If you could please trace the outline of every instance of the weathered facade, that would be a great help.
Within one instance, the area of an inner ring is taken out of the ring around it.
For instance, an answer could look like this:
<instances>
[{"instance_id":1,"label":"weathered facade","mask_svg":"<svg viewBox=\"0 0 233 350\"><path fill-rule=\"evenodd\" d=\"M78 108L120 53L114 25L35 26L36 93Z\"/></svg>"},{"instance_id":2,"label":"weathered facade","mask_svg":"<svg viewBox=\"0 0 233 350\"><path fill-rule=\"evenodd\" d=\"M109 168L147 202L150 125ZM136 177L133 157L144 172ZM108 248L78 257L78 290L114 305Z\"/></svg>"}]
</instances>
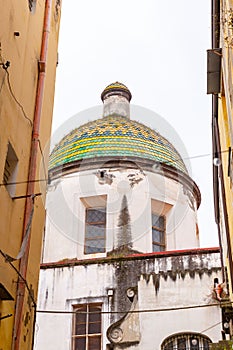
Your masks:
<instances>
[{"instance_id":1,"label":"weathered facade","mask_svg":"<svg viewBox=\"0 0 233 350\"><path fill-rule=\"evenodd\" d=\"M86 303L100 303L102 307L102 346L93 349L123 349L161 349L162 343L171 336L179 334L185 335L190 334L201 342L204 339L219 341L221 333L221 323L217 324L221 318L221 311L218 305L210 306L217 301L214 297L213 287L215 278L221 279L218 249L195 250L181 252L169 252L153 254L142 254L120 257L78 261L74 259L56 263L45 263L41 265L39 304L39 310L72 311L74 306ZM72 344L73 322L74 314L56 314L38 313L38 324L36 349L57 349L62 343L62 348L73 349ZM51 323L57 326L51 329ZM165 345L162 349L166 349Z\"/></svg>"},{"instance_id":2,"label":"weathered facade","mask_svg":"<svg viewBox=\"0 0 233 350\"><path fill-rule=\"evenodd\" d=\"M48 187L46 227L40 277L39 297L35 350L64 348L69 349L129 349L162 350L179 349L208 350L210 342L217 342L221 337L221 330L222 270L218 248L200 249L197 213L201 198L198 187L190 177L183 160L172 144L163 136L146 126L129 118L130 91L122 84L114 83L107 87L101 95L104 104L103 117L83 125L66 135L53 150L50 157L50 172L51 182Z\"/></svg>"},{"instance_id":3,"label":"weathered facade","mask_svg":"<svg viewBox=\"0 0 233 350\"><path fill-rule=\"evenodd\" d=\"M232 154L233 136L233 122L232 118L233 106L233 12L233 2L230 0L212 0L212 50L209 50L211 55L209 62L209 75L208 80L209 84L212 88L207 92L212 93L212 112L213 158L213 178L215 206L215 216L218 227L220 246L224 263L227 267L227 274L225 278L229 283L229 292L231 303L233 300L233 207L233 193L232 189L233 179L233 158ZM233 335L232 328L232 322L233 314L232 311L226 316L230 325L230 330L231 336Z\"/></svg>"},{"instance_id":4,"label":"weathered facade","mask_svg":"<svg viewBox=\"0 0 233 350\"><path fill-rule=\"evenodd\" d=\"M1 24L0 45L0 178L0 271L0 349L4 350L17 349L31 349L33 340L36 301L41 253L41 246L45 215L44 202L47 174L46 169L47 155L42 153L50 138L57 58L57 51L60 14L60 1L56 0L10 1L1 1L0 20Z\"/></svg>"}]
</instances>

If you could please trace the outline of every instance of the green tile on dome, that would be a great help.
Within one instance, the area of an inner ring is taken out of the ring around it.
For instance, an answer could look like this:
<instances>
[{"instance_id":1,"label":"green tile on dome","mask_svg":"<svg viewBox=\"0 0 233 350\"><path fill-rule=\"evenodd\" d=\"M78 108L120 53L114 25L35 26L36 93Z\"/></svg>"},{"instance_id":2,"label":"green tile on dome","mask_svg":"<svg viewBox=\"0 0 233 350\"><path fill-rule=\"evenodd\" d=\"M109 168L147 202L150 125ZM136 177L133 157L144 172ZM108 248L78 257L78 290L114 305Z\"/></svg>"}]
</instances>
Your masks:
<instances>
[{"instance_id":1,"label":"green tile on dome","mask_svg":"<svg viewBox=\"0 0 233 350\"><path fill-rule=\"evenodd\" d=\"M187 169L181 157L172 144L165 138L157 132L138 122L124 117L107 116L85 124L72 131L59 142L54 148L50 156L49 169L53 169L67 163L89 158L122 156L133 157L137 157L167 164L187 174Z\"/></svg>"}]
</instances>

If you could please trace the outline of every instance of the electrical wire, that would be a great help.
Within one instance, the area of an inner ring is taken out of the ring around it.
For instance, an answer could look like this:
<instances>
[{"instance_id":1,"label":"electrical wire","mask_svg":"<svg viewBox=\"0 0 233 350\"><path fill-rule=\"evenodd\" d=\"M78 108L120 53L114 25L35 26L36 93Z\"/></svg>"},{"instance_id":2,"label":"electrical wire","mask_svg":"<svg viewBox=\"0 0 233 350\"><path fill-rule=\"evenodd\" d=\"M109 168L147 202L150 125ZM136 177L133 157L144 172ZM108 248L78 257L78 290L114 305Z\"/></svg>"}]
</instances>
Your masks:
<instances>
[{"instance_id":1,"label":"electrical wire","mask_svg":"<svg viewBox=\"0 0 233 350\"><path fill-rule=\"evenodd\" d=\"M13 185L26 184L32 182L47 182L47 183L52 179L48 178L41 178L43 179L29 180L31 181L27 180L23 181L12 182L5 184L7 183L0 183L0 187L3 186L9 185ZM185 158L186 160L191 159L203 158L204 157L210 156L213 154L209 153L205 153L207 154L203 154L194 156L187 158ZM218 153L224 153L229 152L229 149L228 149L220 152ZM77 176L75 175L69 175L69 178ZM40 146L40 151L42 154L42 150ZM44 164L44 169L46 169L45 165L45 161Z\"/></svg>"},{"instance_id":2,"label":"electrical wire","mask_svg":"<svg viewBox=\"0 0 233 350\"><path fill-rule=\"evenodd\" d=\"M28 240L30 235L32 222L33 214L34 214L34 210L35 202L34 204L35 195L32 195L30 196L32 201L32 206L28 221L25 232L21 246L19 252L17 256L14 260L19 260L24 255L27 245Z\"/></svg>"},{"instance_id":3,"label":"electrical wire","mask_svg":"<svg viewBox=\"0 0 233 350\"><path fill-rule=\"evenodd\" d=\"M41 155L42 159L43 169L45 178L47 177L47 173L46 169L44 156L41 145L40 139L38 139L38 142ZM46 184L48 184L48 178L46 181Z\"/></svg>"},{"instance_id":4,"label":"electrical wire","mask_svg":"<svg viewBox=\"0 0 233 350\"><path fill-rule=\"evenodd\" d=\"M165 312L168 311L175 311L191 309L210 307L223 305L225 303L210 303L212 304L197 305L193 305L181 307L166 308L154 309L133 310L121 311L110 311L90 312L88 313L91 314L123 314L128 313L126 314L145 313ZM33 296L26 280L12 263L11 261L11 257L10 257L1 250L0 249L0 253L4 258L6 263L9 263L12 268L14 269L17 274L22 280L24 282L29 294L36 312L38 313L49 314L77 314L77 311L51 310L37 310L37 305ZM216 326L222 322L219 322L215 324L206 329L201 332L202 333ZM79 311L80 314L87 314L88 312L86 311Z\"/></svg>"},{"instance_id":5,"label":"electrical wire","mask_svg":"<svg viewBox=\"0 0 233 350\"><path fill-rule=\"evenodd\" d=\"M141 310L125 311L129 314L138 313L145 313L160 312L182 310L207 307L219 306L219 303L211 303L213 304L197 305L193 305L184 307L168 308ZM0 88L0 94L7 76L8 87L12 97L21 110L25 119L33 126L32 121L28 117L22 105L18 100L15 95L12 88L10 80L10 75L8 71L9 65L1 64L5 72ZM27 290L32 301L33 305L36 309L37 305L26 280L18 270L12 263L12 258L0 250L0 254L4 257L6 263L9 263L10 265L15 271L25 284ZM8 185L15 185L27 183L32 182L44 182L48 183L49 178L46 178L46 173L45 161L42 149L40 140L38 139L39 147L42 158L43 167L45 178L36 180L28 181L24 181L8 183ZM76 314L78 311L70 311L48 310L36 310L37 313L56 314ZM102 311L100 312L92 312L90 313L107 314L123 314L126 312L120 311ZM209 156L212 154L208 153L191 157L183 158L183 160L195 159ZM213 328L222 322L221 321L217 323L202 331L201 334ZM7 318L13 315L9 314L0 319ZM182 159L173 160L172 164L179 161ZM86 314L89 312L82 311L78 313ZM223 153L227 152L230 150L225 150L220 152ZM0 184L0 186L5 186L5 184Z\"/></svg>"},{"instance_id":6,"label":"electrical wire","mask_svg":"<svg viewBox=\"0 0 233 350\"><path fill-rule=\"evenodd\" d=\"M33 127L32 121L27 117L27 116L25 111L23 107L17 99L14 93L10 82L10 78L8 70L9 65L10 67L10 63L8 60L5 64L1 63L2 66L5 71L5 73L1 86L0 91L0 93L6 76L7 76L7 79L9 90L13 98L18 105L21 109L24 116L29 122ZM42 158L43 166L44 173L45 177L44 179L32 180L28 180L15 182L7 183L7 185L12 185L25 184L33 182L44 182L48 183L50 179L46 177L47 173L45 163L45 161L42 149L40 140L38 138L39 147ZM198 155L190 157L183 158L183 160L186 160L199 158L206 157L212 155L209 153L206 154ZM181 158L178 158L174 160L170 163L174 163L177 162L181 160ZM225 151L221 151L221 153L229 152L229 150L223 150ZM1 182L0 186L5 186L6 184Z\"/></svg>"},{"instance_id":7,"label":"electrical wire","mask_svg":"<svg viewBox=\"0 0 233 350\"><path fill-rule=\"evenodd\" d=\"M33 295L32 294L31 289L30 289L26 280L22 275L18 269L12 264L11 260L12 258L6 254L0 249L0 253L4 258L6 263L9 263L10 265L14 270L20 278L21 278L25 285L30 297L34 307L36 309L37 306Z\"/></svg>"},{"instance_id":8,"label":"electrical wire","mask_svg":"<svg viewBox=\"0 0 233 350\"><path fill-rule=\"evenodd\" d=\"M213 154L211 153L205 153L207 154L202 154L194 156L189 157L179 158L172 160L166 163L165 161L165 164L172 164L180 161L183 160L183 161L188 160L197 159L211 156ZM218 152L218 154L222 154L228 152L229 152L229 148L226 150L224 150L220 152Z\"/></svg>"},{"instance_id":9,"label":"electrical wire","mask_svg":"<svg viewBox=\"0 0 233 350\"><path fill-rule=\"evenodd\" d=\"M13 92L12 87L10 81L9 73L7 69L6 71L7 75L7 79L9 90L14 100L21 109L24 117L25 117L26 120L28 120L32 128L33 124L32 121L28 118L24 109L22 105L17 99L15 96L15 94Z\"/></svg>"},{"instance_id":10,"label":"electrical wire","mask_svg":"<svg viewBox=\"0 0 233 350\"><path fill-rule=\"evenodd\" d=\"M213 324L207 328L197 333L202 334L203 334L221 324L222 324L222 321L220 321L218 322L214 324ZM89 314L98 313L98 314L109 313L107 312L89 312ZM83 314L87 314L87 312L80 312L79 310L79 314L81 313ZM42 311L41 310L37 310L37 313L42 313ZM68 313L77 314L77 312L76 312L70 312ZM37 326L37 333L39 329L38 323ZM163 311L162 309L160 310L157 309L156 311L158 312L162 310ZM127 313L133 313L132 311L130 312L130 311ZM69 312L63 312L63 314L67 313ZM139 311L135 311L135 312L139 312L140 310ZM53 314L56 312L52 312ZM215 304L218 305L220 304Z\"/></svg>"},{"instance_id":11,"label":"electrical wire","mask_svg":"<svg viewBox=\"0 0 233 350\"><path fill-rule=\"evenodd\" d=\"M179 307L168 308L154 309L132 310L122 311L97 311L93 312L83 311L78 311L78 313L83 314L91 313L96 314L123 314L127 313L128 314L147 313L159 312L174 311L192 309L210 307L222 305L223 304L217 303L210 303L212 304L194 305ZM54 314L77 314L77 311L71 311L51 310L37 310L37 313Z\"/></svg>"},{"instance_id":12,"label":"electrical wire","mask_svg":"<svg viewBox=\"0 0 233 350\"><path fill-rule=\"evenodd\" d=\"M13 316L13 314L8 314L0 317L0 321L2 321L2 320Z\"/></svg>"},{"instance_id":13,"label":"electrical wire","mask_svg":"<svg viewBox=\"0 0 233 350\"><path fill-rule=\"evenodd\" d=\"M201 331L200 333L204 333L209 330L213 328L222 323L222 321L219 322L215 323L217 324L214 324L211 326Z\"/></svg>"},{"instance_id":14,"label":"electrical wire","mask_svg":"<svg viewBox=\"0 0 233 350\"><path fill-rule=\"evenodd\" d=\"M213 154L211 153L205 153L207 154L203 154L190 157L184 158L181 159L185 160L196 159L210 156ZM229 152L229 149L225 150L222 151L217 153L222 153L220 154L224 153Z\"/></svg>"},{"instance_id":15,"label":"electrical wire","mask_svg":"<svg viewBox=\"0 0 233 350\"><path fill-rule=\"evenodd\" d=\"M203 334L217 326L221 324L223 322L221 321L218 322L214 324L213 324L207 328L197 333L202 334ZM99 314L104 312L89 312L89 314L97 313ZM38 333L39 329L39 325L37 323L37 329L36 333ZM41 310L37 310L37 313L42 313L42 311ZM70 312L68 313L76 314L77 314L77 312ZM87 314L87 312L79 312L79 313L83 313ZM133 313L129 311L128 313ZM161 310L157 310L155 311L159 311ZM69 312L65 312L67 313ZM54 312L53 313L54 315ZM64 315L64 312L63 313Z\"/></svg>"},{"instance_id":16,"label":"electrical wire","mask_svg":"<svg viewBox=\"0 0 233 350\"><path fill-rule=\"evenodd\" d=\"M30 124L32 128L33 124L32 121L28 117L25 111L23 106L22 105L18 100L15 95L12 88L10 80L10 76L8 71L9 65L10 67L10 62L8 61L7 60L5 64L3 63L1 64L6 73L8 86L9 90L11 94L11 95L18 106L20 107L24 117Z\"/></svg>"},{"instance_id":17,"label":"electrical wire","mask_svg":"<svg viewBox=\"0 0 233 350\"><path fill-rule=\"evenodd\" d=\"M2 186L11 185L15 185L26 184L34 182L36 183L39 182L48 182L48 178L43 178L45 179L28 180L15 182L6 183L2 183L1 182L0 187Z\"/></svg>"},{"instance_id":18,"label":"electrical wire","mask_svg":"<svg viewBox=\"0 0 233 350\"><path fill-rule=\"evenodd\" d=\"M10 63L8 60L5 64L3 63L1 63L2 66L5 71L5 75L4 75L0 89L0 94L6 77L7 75L7 81L9 89L10 92L14 100L21 109L24 116L29 122L32 127L33 125L33 124L29 117L27 116L23 106L22 105L18 100L15 95L12 88L10 80L10 76L8 70ZM38 139L39 147L41 153L45 178L46 176L46 170L44 157L42 149L40 139Z\"/></svg>"},{"instance_id":19,"label":"electrical wire","mask_svg":"<svg viewBox=\"0 0 233 350\"><path fill-rule=\"evenodd\" d=\"M3 77L0 89L0 94L1 92L2 88L5 81L6 75L6 70L5 73Z\"/></svg>"},{"instance_id":20,"label":"electrical wire","mask_svg":"<svg viewBox=\"0 0 233 350\"><path fill-rule=\"evenodd\" d=\"M212 303L214 304L200 305L196 305L187 307L173 308L154 309L150 310L135 310L122 312L116 311L117 312L110 311L91 312L79 311L78 313L81 314L123 314L128 313L126 314L143 313L161 312L166 311L173 311L186 309L213 306L218 306L221 304L217 303ZM54 311L48 310L39 310L35 311L38 313L49 314L77 314L77 312L78 311L62 311L52 310ZM220 321L199 332L200 333L202 334L215 327L222 323L222 321Z\"/></svg>"}]
</instances>

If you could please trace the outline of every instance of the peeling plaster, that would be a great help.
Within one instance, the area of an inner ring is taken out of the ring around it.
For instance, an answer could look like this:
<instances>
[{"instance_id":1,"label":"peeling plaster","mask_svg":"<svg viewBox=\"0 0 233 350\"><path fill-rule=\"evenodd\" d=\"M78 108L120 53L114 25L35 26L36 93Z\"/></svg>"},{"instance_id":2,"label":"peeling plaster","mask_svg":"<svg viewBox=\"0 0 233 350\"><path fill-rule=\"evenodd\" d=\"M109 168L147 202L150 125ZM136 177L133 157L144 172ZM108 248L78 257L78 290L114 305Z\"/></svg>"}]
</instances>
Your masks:
<instances>
[{"instance_id":1,"label":"peeling plaster","mask_svg":"<svg viewBox=\"0 0 233 350\"><path fill-rule=\"evenodd\" d=\"M74 303L99 301L103 303L103 311L112 311L111 315L103 316L104 327L103 342L103 347L110 346L109 349L133 348L138 349L151 349L147 341L152 335L150 324L156 324L159 330L156 339L155 348L158 349L161 342L172 331L181 329L175 327L185 327L184 320L189 314L192 319L190 326L194 331L201 328L205 329L207 315L220 321L220 312L218 306L185 311L185 315L179 311L179 322L173 322L170 314L159 311L162 308L166 309L172 306L179 307L194 305L203 305L215 303L217 299L213 299L214 278L221 279L221 267L218 251L204 249L198 253L193 251L176 253L165 252L164 254L145 255L139 254L134 256L116 257L79 261L74 262L70 265L59 268L59 265L41 270L41 280L39 290L39 299L44 299L48 296L45 309L71 310ZM65 344L62 339L66 339L72 327L72 316L68 314L54 320L54 328L48 336L56 340L56 346L65 348ZM122 338L122 342L110 343L113 345L107 345L108 341L105 336L105 331L111 326L122 329L122 321L136 322L134 328L140 329L140 332L135 334L131 333L131 338ZM139 321L134 318L129 319L132 301L127 294L129 288L137 292L138 298L138 308L142 310L157 309L159 312L153 313L139 314ZM43 339L49 326L49 319L42 314L38 314L38 323L40 330L38 344L43 344ZM221 325L216 329L211 329L206 333L215 342ZM161 318L166 317L166 329L160 327L160 323L156 323ZM45 348L37 346L36 350ZM140 343L136 343L140 339Z\"/></svg>"}]
</instances>

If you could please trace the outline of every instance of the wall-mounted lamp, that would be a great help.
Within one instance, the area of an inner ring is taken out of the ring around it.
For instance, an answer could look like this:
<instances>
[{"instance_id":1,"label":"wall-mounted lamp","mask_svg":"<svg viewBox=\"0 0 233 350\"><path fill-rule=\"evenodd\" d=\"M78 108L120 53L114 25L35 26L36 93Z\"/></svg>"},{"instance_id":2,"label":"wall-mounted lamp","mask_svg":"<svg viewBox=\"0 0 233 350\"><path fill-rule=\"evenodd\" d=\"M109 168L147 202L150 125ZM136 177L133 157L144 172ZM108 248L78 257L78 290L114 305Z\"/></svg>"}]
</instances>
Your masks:
<instances>
[{"instance_id":1,"label":"wall-mounted lamp","mask_svg":"<svg viewBox=\"0 0 233 350\"><path fill-rule=\"evenodd\" d=\"M107 293L108 295L108 297L112 297L114 292L113 289L108 289Z\"/></svg>"},{"instance_id":2,"label":"wall-mounted lamp","mask_svg":"<svg viewBox=\"0 0 233 350\"><path fill-rule=\"evenodd\" d=\"M198 342L197 339L193 338L191 341L192 345L196 346Z\"/></svg>"},{"instance_id":3,"label":"wall-mounted lamp","mask_svg":"<svg viewBox=\"0 0 233 350\"><path fill-rule=\"evenodd\" d=\"M221 165L221 161L220 158L217 157L213 159L213 162L214 166L219 167Z\"/></svg>"}]
</instances>

